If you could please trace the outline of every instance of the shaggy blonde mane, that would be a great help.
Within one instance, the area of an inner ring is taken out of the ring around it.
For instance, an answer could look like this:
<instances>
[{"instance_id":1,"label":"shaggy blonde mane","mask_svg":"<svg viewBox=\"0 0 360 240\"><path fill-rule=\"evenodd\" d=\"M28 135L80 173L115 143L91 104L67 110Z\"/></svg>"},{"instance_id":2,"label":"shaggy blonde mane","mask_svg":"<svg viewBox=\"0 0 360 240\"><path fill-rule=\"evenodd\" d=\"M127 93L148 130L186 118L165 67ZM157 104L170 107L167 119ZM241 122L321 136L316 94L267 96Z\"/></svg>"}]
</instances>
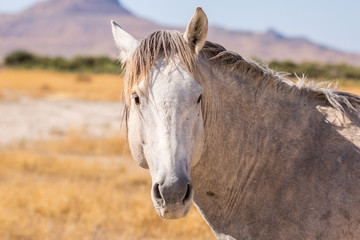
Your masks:
<instances>
[{"instance_id":1,"label":"shaggy blonde mane","mask_svg":"<svg viewBox=\"0 0 360 240\"><path fill-rule=\"evenodd\" d=\"M360 97L356 95L338 90L331 83L325 82L318 83L313 81L307 81L306 77L297 77L297 83L286 77L290 74L286 73L277 72L269 68L265 65L254 61L250 59L245 59L238 54L227 50L220 45L207 41L202 51L208 59L210 64L218 70L228 74L240 75L252 78L253 80L257 82L258 88L267 88L271 86L279 90L284 91L295 96L307 97L315 100L322 104L330 106L346 115L350 112L358 116L359 118Z\"/></svg>"},{"instance_id":2,"label":"shaggy blonde mane","mask_svg":"<svg viewBox=\"0 0 360 240\"><path fill-rule=\"evenodd\" d=\"M211 67L226 74L234 74L249 77L257 81L259 88L266 88L270 85L280 90L286 90L290 93L296 95L306 96L319 101L323 104L328 105L346 114L349 108L354 113L359 114L360 99L359 96L339 91L323 84L305 81L305 78L298 78L297 84L286 78L286 74L277 72L270 69L266 66L249 59L245 59L238 54L227 50L220 45L207 41L198 56L193 53L184 39L182 34L176 31L157 31L152 34L140 42L132 57L126 64L125 82L123 95L127 106L129 106L134 87L144 80L145 86L148 86L148 75L151 69L160 58L164 58L170 63L174 63L175 58L179 59L185 68L196 80L200 81L201 77L197 67L199 63L198 58L203 57L207 60Z\"/></svg>"}]
</instances>

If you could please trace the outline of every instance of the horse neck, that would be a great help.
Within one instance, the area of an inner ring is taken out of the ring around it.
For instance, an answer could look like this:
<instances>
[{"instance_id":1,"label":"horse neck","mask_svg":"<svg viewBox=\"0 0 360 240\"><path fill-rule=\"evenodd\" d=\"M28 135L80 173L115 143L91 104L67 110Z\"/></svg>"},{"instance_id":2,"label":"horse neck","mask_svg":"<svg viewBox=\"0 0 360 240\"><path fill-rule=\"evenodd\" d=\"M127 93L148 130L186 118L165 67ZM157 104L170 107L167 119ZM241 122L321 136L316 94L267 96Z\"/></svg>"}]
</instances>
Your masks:
<instances>
[{"instance_id":1,"label":"horse neck","mask_svg":"<svg viewBox=\"0 0 360 240\"><path fill-rule=\"evenodd\" d=\"M208 101L205 112L206 126L206 139L209 150L216 146L221 146L225 149L231 147L231 152L237 152L253 154L267 150L266 148L273 144L285 146L289 145L289 142L298 140L300 136L306 134L314 128L320 126L324 119L324 116L319 114L316 108L316 103L313 99L302 96L297 88L280 81L276 76L268 76L264 75L255 77L244 74L232 74L227 72L215 71L212 76L208 76L211 81L206 89L207 94L211 96L204 101ZM292 131L284 131L284 128L290 130ZM224 158L228 155L224 153Z\"/></svg>"},{"instance_id":2,"label":"horse neck","mask_svg":"<svg viewBox=\"0 0 360 240\"><path fill-rule=\"evenodd\" d=\"M292 96L288 93L294 90L280 88L273 82L264 82L265 86L259 86L259 80L242 74L231 74L214 70L211 74L203 74L207 79L208 83L204 94L205 104L205 117L206 149L201 160L192 170L192 178L195 189L195 202L203 213L210 226L218 226L222 223L215 223L217 214L231 218L233 210L241 201L245 201L251 192L248 187L257 181L261 181L261 175L267 174L268 171L278 171L279 181L281 181L282 172L292 160L301 155L302 147L299 143L299 138L306 139L306 135L315 128L321 127L320 123L323 119L318 115L314 104L299 96ZM280 163L286 163L281 166L277 166ZM208 72L205 66L203 71ZM225 218L220 220L226 222ZM271 81L276 79L267 79Z\"/></svg>"}]
</instances>

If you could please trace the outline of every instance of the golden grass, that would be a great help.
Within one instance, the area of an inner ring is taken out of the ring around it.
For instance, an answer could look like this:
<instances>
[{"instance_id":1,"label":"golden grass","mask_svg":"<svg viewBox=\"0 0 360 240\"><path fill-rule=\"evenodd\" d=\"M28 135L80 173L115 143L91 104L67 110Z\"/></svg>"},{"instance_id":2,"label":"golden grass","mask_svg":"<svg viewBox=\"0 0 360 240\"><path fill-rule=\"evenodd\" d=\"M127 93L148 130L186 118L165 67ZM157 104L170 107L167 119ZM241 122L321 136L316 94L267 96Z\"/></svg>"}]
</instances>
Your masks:
<instances>
[{"instance_id":1,"label":"golden grass","mask_svg":"<svg viewBox=\"0 0 360 240\"><path fill-rule=\"evenodd\" d=\"M119 100L121 94L123 83L121 76L109 74L97 74L75 73L63 73L40 70L25 70L3 69L0 72L0 93L3 90L14 91L23 95L27 95L33 97L47 97L66 98L92 100Z\"/></svg>"},{"instance_id":2,"label":"golden grass","mask_svg":"<svg viewBox=\"0 0 360 240\"><path fill-rule=\"evenodd\" d=\"M333 82L338 82L338 88L342 90L350 92L355 94L360 95L360 81L358 80L341 79Z\"/></svg>"},{"instance_id":3,"label":"golden grass","mask_svg":"<svg viewBox=\"0 0 360 240\"><path fill-rule=\"evenodd\" d=\"M200 215L194 207L186 218L178 220L162 220L156 213L150 197L151 182L149 172L135 165L129 157L129 152L124 146L124 139L114 137L107 139L91 139L79 137L75 134L66 139L48 142L30 143L17 149L13 146L4 152L0 152L0 239L132 239L214 239L213 234Z\"/></svg>"},{"instance_id":4,"label":"golden grass","mask_svg":"<svg viewBox=\"0 0 360 240\"><path fill-rule=\"evenodd\" d=\"M23 142L24 141L10 143L6 147L9 151L16 150L31 152L35 152L41 154L46 154L50 153L60 155L91 156L114 156L131 157L131 155L126 141L125 136L109 136L102 138L96 138L88 136L87 132L75 130L70 130L65 137L57 139L52 139L45 141Z\"/></svg>"}]
</instances>

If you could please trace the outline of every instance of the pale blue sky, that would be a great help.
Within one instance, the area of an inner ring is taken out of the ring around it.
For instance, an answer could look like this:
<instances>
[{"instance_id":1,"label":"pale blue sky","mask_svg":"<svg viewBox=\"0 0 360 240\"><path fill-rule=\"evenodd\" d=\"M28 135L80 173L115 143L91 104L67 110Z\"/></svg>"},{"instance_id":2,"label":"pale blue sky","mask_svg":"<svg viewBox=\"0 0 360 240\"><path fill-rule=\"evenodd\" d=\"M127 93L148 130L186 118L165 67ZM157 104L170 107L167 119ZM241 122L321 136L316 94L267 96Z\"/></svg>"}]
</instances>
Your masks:
<instances>
[{"instance_id":1,"label":"pale blue sky","mask_svg":"<svg viewBox=\"0 0 360 240\"><path fill-rule=\"evenodd\" d=\"M260 0L255 1L229 0L216 1L214 0L183 0L179 1L159 0L122 0L123 5L139 16L147 18L166 25L185 26L192 15L196 6L202 6L208 16L210 25L215 25L222 26L228 29L233 29L255 31L265 31L269 29L274 29L289 37L305 37L315 42L341 50L349 52L355 52L360 53L360 1L348 0L303 0L299 1L283 0L274 0L270 1ZM20 11L41 0L0 0L0 12L5 13L14 13Z\"/></svg>"}]
</instances>

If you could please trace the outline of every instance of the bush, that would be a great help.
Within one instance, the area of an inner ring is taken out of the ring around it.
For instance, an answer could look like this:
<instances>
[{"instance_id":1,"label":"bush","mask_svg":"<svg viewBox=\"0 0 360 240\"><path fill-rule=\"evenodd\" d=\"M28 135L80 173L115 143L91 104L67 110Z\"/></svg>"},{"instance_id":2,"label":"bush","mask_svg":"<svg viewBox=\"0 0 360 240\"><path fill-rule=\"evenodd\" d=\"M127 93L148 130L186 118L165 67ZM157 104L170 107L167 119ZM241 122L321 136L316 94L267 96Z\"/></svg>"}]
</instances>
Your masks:
<instances>
[{"instance_id":1,"label":"bush","mask_svg":"<svg viewBox=\"0 0 360 240\"><path fill-rule=\"evenodd\" d=\"M269 67L277 71L287 72L293 77L295 77L295 74L299 76L305 75L311 78L336 79L349 79L360 80L360 68L352 66L345 64L323 64L311 62L305 62L297 64L290 61L282 61L284 62L276 61L272 61L269 63Z\"/></svg>"},{"instance_id":2,"label":"bush","mask_svg":"<svg viewBox=\"0 0 360 240\"><path fill-rule=\"evenodd\" d=\"M61 71L80 72L103 73L110 73L121 74L123 71L123 65L116 60L111 59L105 56L95 57L91 57L79 56L72 59L66 59L59 57L52 58L39 56L33 54L25 51L18 51L8 55L5 59L5 66L16 68L24 68L29 69L33 68L46 69Z\"/></svg>"},{"instance_id":3,"label":"bush","mask_svg":"<svg viewBox=\"0 0 360 240\"><path fill-rule=\"evenodd\" d=\"M29 66L38 64L39 60L36 56L32 54L25 51L17 51L9 55L5 58L5 65L10 66L20 66L18 65L25 66Z\"/></svg>"}]
</instances>

